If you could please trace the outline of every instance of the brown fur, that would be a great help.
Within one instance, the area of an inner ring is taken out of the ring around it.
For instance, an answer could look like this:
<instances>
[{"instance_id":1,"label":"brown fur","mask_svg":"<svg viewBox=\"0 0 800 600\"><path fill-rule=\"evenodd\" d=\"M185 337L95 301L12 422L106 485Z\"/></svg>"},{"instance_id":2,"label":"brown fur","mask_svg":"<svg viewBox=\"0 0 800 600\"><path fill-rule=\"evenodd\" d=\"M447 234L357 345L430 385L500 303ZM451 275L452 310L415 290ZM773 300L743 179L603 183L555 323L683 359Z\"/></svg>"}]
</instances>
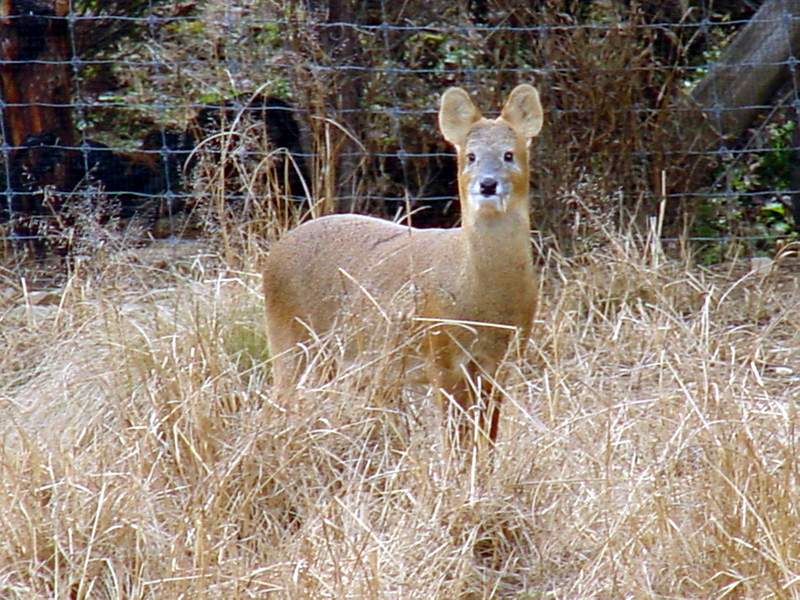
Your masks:
<instances>
[{"instance_id":1,"label":"brown fur","mask_svg":"<svg viewBox=\"0 0 800 600\"><path fill-rule=\"evenodd\" d=\"M400 318L410 335L418 334L422 341L416 349L426 363L427 379L436 389L447 414L457 416L462 424L450 442L466 442L467 422L458 415L477 405L480 431L493 442L497 435L497 409L487 432L485 425L489 397L493 395L490 383L514 339L526 340L535 308L535 280L530 240L528 144L541 127L542 111L535 88L522 84L512 92L498 120L483 119L465 91L452 87L442 97L439 119L444 136L458 151L459 188L463 222L461 228L421 230L366 216L338 215L316 219L291 231L271 249L264 268L268 339L274 359L275 382L281 393L291 389L305 363L297 344L336 329L352 316L370 326L366 334L372 335L378 322ZM499 181L496 195L487 194L478 179L491 191L491 178Z\"/></svg>"}]
</instances>

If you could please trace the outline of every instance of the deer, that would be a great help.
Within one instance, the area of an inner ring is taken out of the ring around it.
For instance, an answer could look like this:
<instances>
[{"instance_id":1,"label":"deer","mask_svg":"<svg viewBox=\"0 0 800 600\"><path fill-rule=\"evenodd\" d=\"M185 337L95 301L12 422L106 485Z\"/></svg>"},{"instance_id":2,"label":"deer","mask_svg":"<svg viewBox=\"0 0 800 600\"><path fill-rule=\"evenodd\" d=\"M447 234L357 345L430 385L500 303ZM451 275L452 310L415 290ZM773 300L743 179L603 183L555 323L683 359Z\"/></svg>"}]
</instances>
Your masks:
<instances>
[{"instance_id":1,"label":"deer","mask_svg":"<svg viewBox=\"0 0 800 600\"><path fill-rule=\"evenodd\" d=\"M486 119L463 88L451 87L441 97L438 118L441 134L456 149L461 225L453 228L421 229L369 216L341 213L313 219L288 232L269 249L262 270L265 299L267 340L270 348L275 389L288 394L309 362L308 345L315 337L342 326L356 314L368 339L373 333L375 320L398 318L419 341L411 350L420 364L421 380L432 388L445 416L446 448L462 447L475 441L494 448L498 436L501 394L497 393L496 379L502 360L528 340L536 308L537 288L530 231L529 180L529 146L543 126L543 112L536 87L522 83L511 92L497 119Z\"/></svg>"}]
</instances>

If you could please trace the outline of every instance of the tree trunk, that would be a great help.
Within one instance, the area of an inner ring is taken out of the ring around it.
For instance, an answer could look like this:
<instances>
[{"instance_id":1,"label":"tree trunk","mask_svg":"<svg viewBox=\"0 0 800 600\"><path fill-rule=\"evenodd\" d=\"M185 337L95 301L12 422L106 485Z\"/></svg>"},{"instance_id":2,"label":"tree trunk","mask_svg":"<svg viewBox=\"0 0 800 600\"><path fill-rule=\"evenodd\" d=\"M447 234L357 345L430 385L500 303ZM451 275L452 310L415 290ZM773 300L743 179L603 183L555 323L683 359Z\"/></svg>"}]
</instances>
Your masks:
<instances>
[{"instance_id":1,"label":"tree trunk","mask_svg":"<svg viewBox=\"0 0 800 600\"><path fill-rule=\"evenodd\" d=\"M767 0L728 47L709 73L693 90L692 97L707 116L707 124L701 130L703 145L708 147L719 139L735 139L742 135L763 108L758 107L768 105L779 87L790 79L794 82L797 101L797 86L800 81L795 60L799 58L795 50L800 48L800 0ZM792 210L796 229L800 228L800 168L795 161L790 168ZM800 132L797 128L793 137L794 157L800 160L800 150L796 147L800 139ZM795 126L800 129L800 116ZM800 106L795 106L795 114L800 110Z\"/></svg>"},{"instance_id":2,"label":"tree trunk","mask_svg":"<svg viewBox=\"0 0 800 600\"><path fill-rule=\"evenodd\" d=\"M358 23L360 0L310 0L310 6L325 24L320 30L319 39L329 65L333 67L358 64L360 55L356 29L352 26ZM360 149L354 141L346 137L339 148L336 188L337 201L336 208L337 212L356 212L358 208L359 172L363 159L358 156ZM335 100L335 107L338 113L337 121L353 135L358 135L362 130L358 109L362 107L361 96L363 74L359 74L357 70L346 69L335 74L332 89L338 92Z\"/></svg>"},{"instance_id":3,"label":"tree trunk","mask_svg":"<svg viewBox=\"0 0 800 600\"><path fill-rule=\"evenodd\" d=\"M68 10L68 2L62 1L53 2L41 0L0 0L0 95L4 103L2 118L5 141L12 146L20 146L29 136L47 132L53 132L63 145L73 145L77 137L72 118L71 100L72 84L72 67L70 63L70 44L68 22L64 17Z\"/></svg>"},{"instance_id":4,"label":"tree trunk","mask_svg":"<svg viewBox=\"0 0 800 600\"><path fill-rule=\"evenodd\" d=\"M15 220L19 214L29 214L42 211L42 192L34 193L26 183L31 177L40 180L44 186L64 191L74 184L76 161L67 159L75 152L64 148L76 145L78 137L72 118L72 73L69 22L64 18L68 13L70 0L0 0L0 119L2 137L7 150L4 157L7 166L6 197L0 208L0 220Z\"/></svg>"},{"instance_id":5,"label":"tree trunk","mask_svg":"<svg viewBox=\"0 0 800 600\"><path fill-rule=\"evenodd\" d=\"M708 185L716 163L716 156L709 152L718 148L720 144L735 142L752 125L755 118L769 107L777 90L795 75L796 67L793 60L798 55L792 50L800 47L800 0L767 0L735 37L708 73L678 105L677 117L673 123L682 141L679 151L687 157L679 161L670 160L667 156L655 158L652 163L654 188L662 193L662 180L666 183L664 192L678 195L694 192ZM668 222L675 222L680 212L676 203L669 203L667 207ZM795 200L795 214L800 216L800 200Z\"/></svg>"},{"instance_id":6,"label":"tree trunk","mask_svg":"<svg viewBox=\"0 0 800 600\"><path fill-rule=\"evenodd\" d=\"M735 139L744 133L763 106L769 104L776 91L790 76L790 67L795 68L789 57L796 58L791 49L800 47L800 0L768 0L759 9L750 21L734 39L708 73L692 91L691 97L707 116L708 127L703 133L704 146L715 143L720 136L725 139Z\"/></svg>"}]
</instances>

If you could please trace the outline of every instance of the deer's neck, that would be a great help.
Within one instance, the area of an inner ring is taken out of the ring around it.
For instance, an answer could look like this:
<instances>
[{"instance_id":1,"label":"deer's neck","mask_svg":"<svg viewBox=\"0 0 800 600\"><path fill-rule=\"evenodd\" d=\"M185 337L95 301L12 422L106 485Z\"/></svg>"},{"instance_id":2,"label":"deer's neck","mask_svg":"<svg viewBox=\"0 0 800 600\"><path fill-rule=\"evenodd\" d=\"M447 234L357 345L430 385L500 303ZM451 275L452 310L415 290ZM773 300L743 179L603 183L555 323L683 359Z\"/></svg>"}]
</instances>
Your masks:
<instances>
[{"instance_id":1,"label":"deer's neck","mask_svg":"<svg viewBox=\"0 0 800 600\"><path fill-rule=\"evenodd\" d=\"M514 290L520 290L523 294L528 294L528 285L533 285L533 260L530 239L530 222L527 209L527 203L520 203L519 209L511 211L503 215L486 218L466 219L463 226L464 253L467 259L466 276L477 294L510 293Z\"/></svg>"}]
</instances>

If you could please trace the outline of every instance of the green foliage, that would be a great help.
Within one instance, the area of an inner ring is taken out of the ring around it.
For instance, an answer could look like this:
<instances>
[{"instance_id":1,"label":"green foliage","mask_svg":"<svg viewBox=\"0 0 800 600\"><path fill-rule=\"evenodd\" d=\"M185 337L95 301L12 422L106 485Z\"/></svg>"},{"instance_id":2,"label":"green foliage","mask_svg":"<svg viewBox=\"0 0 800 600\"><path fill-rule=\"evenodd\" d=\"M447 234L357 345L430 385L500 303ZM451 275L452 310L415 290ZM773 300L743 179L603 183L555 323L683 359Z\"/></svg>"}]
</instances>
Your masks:
<instances>
[{"instance_id":1,"label":"green foliage","mask_svg":"<svg viewBox=\"0 0 800 600\"><path fill-rule=\"evenodd\" d=\"M178 20L167 25L166 30L169 34L177 37L190 36L204 36L206 33L206 24L201 20Z\"/></svg>"},{"instance_id":2,"label":"green foliage","mask_svg":"<svg viewBox=\"0 0 800 600\"><path fill-rule=\"evenodd\" d=\"M792 119L768 124L764 129L764 142L761 152L743 153L725 159L718 169L716 180L724 181L729 192L725 195L712 197L699 203L694 212L695 222L692 235L699 237L718 237L728 234L742 238L764 238L754 241L750 250L756 252L772 252L777 241L790 241L797 238L790 208L790 197L780 192L791 189L791 167L793 159L792 138L796 125ZM721 244L713 244L713 247L705 247L701 253L701 261L705 263L717 262L726 254L720 251Z\"/></svg>"},{"instance_id":3,"label":"green foliage","mask_svg":"<svg viewBox=\"0 0 800 600\"><path fill-rule=\"evenodd\" d=\"M262 320L255 319L250 322L236 321L226 327L223 336L223 348L236 364L241 373L249 372L254 368L265 363L269 358L269 350L267 341L264 333Z\"/></svg>"},{"instance_id":4,"label":"green foliage","mask_svg":"<svg viewBox=\"0 0 800 600\"><path fill-rule=\"evenodd\" d=\"M275 22L265 22L254 35L254 42L260 46L276 49L276 50L281 48L284 42L285 34L284 30Z\"/></svg>"},{"instance_id":5,"label":"green foliage","mask_svg":"<svg viewBox=\"0 0 800 600\"><path fill-rule=\"evenodd\" d=\"M777 189L790 189L790 165L792 158L792 135L796 126L796 122L791 120L783 123L775 123L768 125L768 147L766 152L755 156L755 171L757 178L756 183L766 188Z\"/></svg>"}]
</instances>

